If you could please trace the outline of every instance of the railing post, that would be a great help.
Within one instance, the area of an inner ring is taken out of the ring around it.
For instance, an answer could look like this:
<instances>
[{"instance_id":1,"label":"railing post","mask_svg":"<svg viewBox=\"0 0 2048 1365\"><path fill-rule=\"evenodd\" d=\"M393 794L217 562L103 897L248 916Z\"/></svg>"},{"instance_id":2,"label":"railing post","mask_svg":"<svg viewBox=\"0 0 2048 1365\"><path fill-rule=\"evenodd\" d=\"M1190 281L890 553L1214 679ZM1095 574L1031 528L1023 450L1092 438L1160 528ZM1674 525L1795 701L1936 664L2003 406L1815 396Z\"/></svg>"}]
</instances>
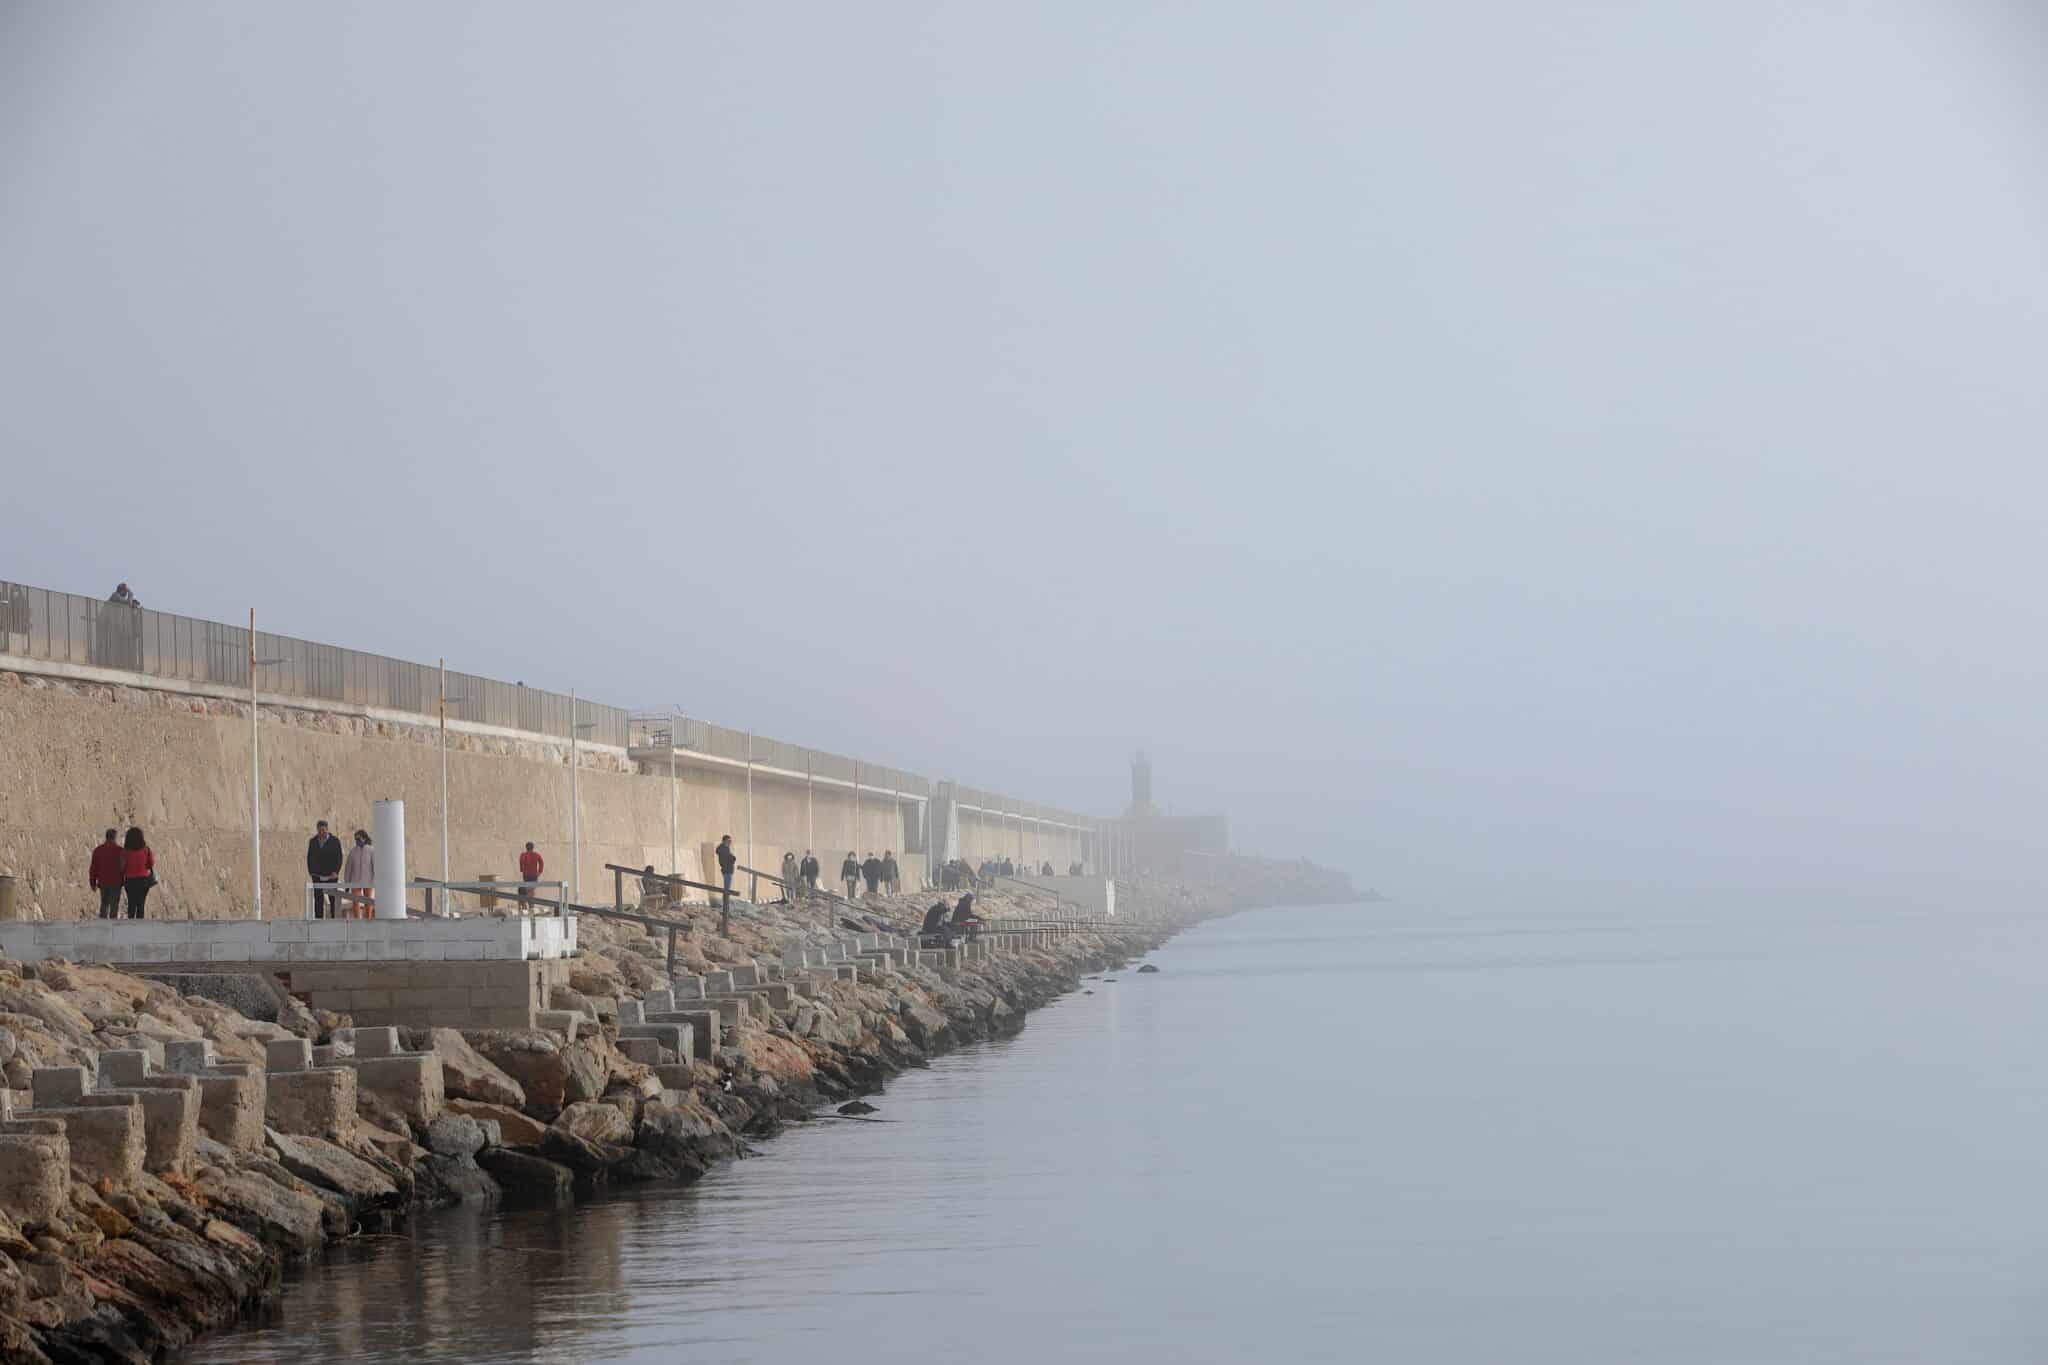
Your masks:
<instances>
[{"instance_id":1,"label":"railing post","mask_svg":"<svg viewBox=\"0 0 2048 1365\"><path fill-rule=\"evenodd\" d=\"M614 905L614 910L623 910L623 873L614 867L615 890Z\"/></svg>"}]
</instances>

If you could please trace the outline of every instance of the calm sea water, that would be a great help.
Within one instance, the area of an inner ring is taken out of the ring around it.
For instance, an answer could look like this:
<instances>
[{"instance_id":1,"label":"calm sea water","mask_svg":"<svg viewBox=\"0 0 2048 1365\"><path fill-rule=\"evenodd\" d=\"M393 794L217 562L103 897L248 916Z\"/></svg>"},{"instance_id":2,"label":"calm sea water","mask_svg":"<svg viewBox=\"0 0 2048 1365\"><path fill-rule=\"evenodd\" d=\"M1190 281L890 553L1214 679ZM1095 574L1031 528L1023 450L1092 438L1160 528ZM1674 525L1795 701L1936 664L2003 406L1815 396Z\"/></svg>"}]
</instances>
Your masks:
<instances>
[{"instance_id":1,"label":"calm sea water","mask_svg":"<svg viewBox=\"0 0 2048 1365\"><path fill-rule=\"evenodd\" d=\"M637 1190L575 1207L427 1218L413 1238L366 1241L299 1278L273 1321L204 1343L189 1359L228 1362L899 1359L1058 1361L1710 1362L2040 1362L2048 1351L2048 924L2021 916L1478 918L1367 907L1247 913L1197 928L1153 955L1159 975L1124 972L1033 1016L1020 1038L960 1053L891 1085L875 1122L819 1121L688 1188Z\"/></svg>"}]
</instances>

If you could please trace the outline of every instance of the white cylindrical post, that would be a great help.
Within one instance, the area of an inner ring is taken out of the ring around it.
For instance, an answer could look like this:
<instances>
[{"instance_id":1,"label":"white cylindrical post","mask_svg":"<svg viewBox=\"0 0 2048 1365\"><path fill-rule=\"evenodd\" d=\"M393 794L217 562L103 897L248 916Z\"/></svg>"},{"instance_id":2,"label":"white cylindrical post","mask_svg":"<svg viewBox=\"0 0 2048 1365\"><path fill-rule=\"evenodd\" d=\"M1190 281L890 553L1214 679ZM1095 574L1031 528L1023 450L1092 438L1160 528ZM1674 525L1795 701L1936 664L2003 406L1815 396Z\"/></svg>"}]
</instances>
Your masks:
<instances>
[{"instance_id":1,"label":"white cylindrical post","mask_svg":"<svg viewBox=\"0 0 2048 1365\"><path fill-rule=\"evenodd\" d=\"M401 799L372 801L372 831L375 867L373 879L376 918L380 920L407 918L406 888L407 884L404 803Z\"/></svg>"},{"instance_id":2,"label":"white cylindrical post","mask_svg":"<svg viewBox=\"0 0 2048 1365\"><path fill-rule=\"evenodd\" d=\"M751 730L747 734L746 804L746 821L748 856L748 867L755 866L754 829L753 777L753 758L754 736Z\"/></svg>"},{"instance_id":3,"label":"white cylindrical post","mask_svg":"<svg viewBox=\"0 0 2048 1365\"><path fill-rule=\"evenodd\" d=\"M671 826L671 876L679 876L679 835L677 759L677 748L680 738L678 722L679 718L672 710L670 726ZM671 900L677 899L677 888L670 886L669 891Z\"/></svg>"},{"instance_id":4,"label":"white cylindrical post","mask_svg":"<svg viewBox=\"0 0 2048 1365\"><path fill-rule=\"evenodd\" d=\"M569 726L571 745L570 765L571 774L572 856L569 880L571 902L581 903L580 888L580 754L579 750L576 693L572 690L570 698Z\"/></svg>"},{"instance_id":5,"label":"white cylindrical post","mask_svg":"<svg viewBox=\"0 0 2048 1365\"><path fill-rule=\"evenodd\" d=\"M262 915L262 882L260 824L260 766L258 750L256 637L254 607L249 612L248 648L249 668L251 741L252 855L252 917L260 919Z\"/></svg>"},{"instance_id":6,"label":"white cylindrical post","mask_svg":"<svg viewBox=\"0 0 2048 1365\"><path fill-rule=\"evenodd\" d=\"M444 885L450 880L448 770L447 747L447 698L445 657L439 662L439 704L441 804L441 880L444 884L442 913L452 909L445 899L448 895Z\"/></svg>"}]
</instances>

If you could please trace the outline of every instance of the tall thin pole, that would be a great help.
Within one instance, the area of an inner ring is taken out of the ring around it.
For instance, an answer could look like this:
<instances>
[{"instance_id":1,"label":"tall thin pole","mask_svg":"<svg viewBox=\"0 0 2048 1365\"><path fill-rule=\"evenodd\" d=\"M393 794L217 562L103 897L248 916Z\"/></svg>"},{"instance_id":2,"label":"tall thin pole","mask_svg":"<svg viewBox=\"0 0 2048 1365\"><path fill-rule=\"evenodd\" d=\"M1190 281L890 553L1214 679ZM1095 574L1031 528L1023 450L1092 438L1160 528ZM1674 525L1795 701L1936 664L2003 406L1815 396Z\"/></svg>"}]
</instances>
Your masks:
<instances>
[{"instance_id":1,"label":"tall thin pole","mask_svg":"<svg viewBox=\"0 0 2048 1365\"><path fill-rule=\"evenodd\" d=\"M671 876L679 876L679 849L677 747L680 737L678 727L678 715L672 706L670 733L671 819Z\"/></svg>"},{"instance_id":2,"label":"tall thin pole","mask_svg":"<svg viewBox=\"0 0 2048 1365\"><path fill-rule=\"evenodd\" d=\"M450 879L448 760L447 753L447 695L445 661L445 656L439 662L439 724L441 796L441 880L445 888Z\"/></svg>"},{"instance_id":3,"label":"tall thin pole","mask_svg":"<svg viewBox=\"0 0 2048 1365\"><path fill-rule=\"evenodd\" d=\"M262 883L260 821L260 770L257 716L257 682L255 613L252 606L249 612L248 650L250 691L252 834L252 913L254 918L262 918Z\"/></svg>"},{"instance_id":4,"label":"tall thin pole","mask_svg":"<svg viewBox=\"0 0 2048 1365\"><path fill-rule=\"evenodd\" d=\"M746 780L748 863L750 867L755 865L753 804L753 761L754 736L751 730L747 734L747 761Z\"/></svg>"},{"instance_id":5,"label":"tall thin pole","mask_svg":"<svg viewBox=\"0 0 2048 1365\"><path fill-rule=\"evenodd\" d=\"M807 840L814 856L816 844L814 794L814 752L806 749Z\"/></svg>"},{"instance_id":6,"label":"tall thin pole","mask_svg":"<svg viewBox=\"0 0 2048 1365\"><path fill-rule=\"evenodd\" d=\"M856 758L854 765L855 810L854 814L852 843L857 856L862 844L861 833L861 797L860 764Z\"/></svg>"},{"instance_id":7,"label":"tall thin pole","mask_svg":"<svg viewBox=\"0 0 2048 1365\"><path fill-rule=\"evenodd\" d=\"M571 900L580 904L580 789L579 776L580 762L576 694L572 688L570 699L569 725L571 745L572 861L570 871Z\"/></svg>"}]
</instances>

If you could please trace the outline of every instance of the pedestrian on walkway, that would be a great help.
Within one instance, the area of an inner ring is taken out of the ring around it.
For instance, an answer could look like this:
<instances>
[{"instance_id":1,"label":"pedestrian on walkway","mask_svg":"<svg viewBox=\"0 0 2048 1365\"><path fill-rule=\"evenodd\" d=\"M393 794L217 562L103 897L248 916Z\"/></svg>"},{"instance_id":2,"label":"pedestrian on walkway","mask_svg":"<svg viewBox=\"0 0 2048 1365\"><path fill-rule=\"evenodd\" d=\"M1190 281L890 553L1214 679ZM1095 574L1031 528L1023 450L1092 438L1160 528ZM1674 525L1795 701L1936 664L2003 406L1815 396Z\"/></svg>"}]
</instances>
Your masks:
<instances>
[{"instance_id":1,"label":"pedestrian on walkway","mask_svg":"<svg viewBox=\"0 0 2048 1365\"><path fill-rule=\"evenodd\" d=\"M842 864L841 878L845 885L847 899L852 900L858 897L858 885L861 869L853 850L849 850Z\"/></svg>"},{"instance_id":2,"label":"pedestrian on walkway","mask_svg":"<svg viewBox=\"0 0 2048 1365\"><path fill-rule=\"evenodd\" d=\"M881 861L870 852L861 864L861 873L866 882L868 895L873 895L878 892L883 870Z\"/></svg>"},{"instance_id":3,"label":"pedestrian on walkway","mask_svg":"<svg viewBox=\"0 0 2048 1365\"><path fill-rule=\"evenodd\" d=\"M363 900L349 902L341 912L341 917L366 919L374 916L374 905L371 899L375 880L375 853L370 834L359 828L353 835L353 846L348 852L342 875L342 889L358 894Z\"/></svg>"},{"instance_id":4,"label":"pedestrian on walkway","mask_svg":"<svg viewBox=\"0 0 2048 1365\"><path fill-rule=\"evenodd\" d=\"M530 883L539 881L545 869L544 859L537 851L533 842L528 841L518 858L518 863L521 881ZM525 888L525 895L538 895L537 888Z\"/></svg>"},{"instance_id":5,"label":"pedestrian on walkway","mask_svg":"<svg viewBox=\"0 0 2048 1365\"><path fill-rule=\"evenodd\" d=\"M732 847L730 834L724 834L716 850L716 856L723 885L724 905L729 907L732 885L737 859L736 853Z\"/></svg>"},{"instance_id":6,"label":"pedestrian on walkway","mask_svg":"<svg viewBox=\"0 0 2048 1365\"><path fill-rule=\"evenodd\" d=\"M900 894L901 889L900 876L900 868L892 850L886 850L882 862L882 879L890 894Z\"/></svg>"},{"instance_id":7,"label":"pedestrian on walkway","mask_svg":"<svg viewBox=\"0 0 2048 1365\"><path fill-rule=\"evenodd\" d=\"M800 865L800 875L810 893L814 895L818 894L821 869L820 863L812 851L807 849Z\"/></svg>"},{"instance_id":8,"label":"pedestrian on walkway","mask_svg":"<svg viewBox=\"0 0 2048 1365\"><path fill-rule=\"evenodd\" d=\"M336 898L332 892L316 889L320 885L334 886L342 870L345 852L341 842L331 834L327 820L316 821L316 831L307 845L306 863L309 880L317 885L313 895L313 912L316 919L338 917Z\"/></svg>"},{"instance_id":9,"label":"pedestrian on walkway","mask_svg":"<svg viewBox=\"0 0 2048 1365\"><path fill-rule=\"evenodd\" d=\"M125 835L123 858L123 884L127 900L128 918L139 919L144 918L144 908L148 893L157 883L153 853L147 845L144 831L139 827L131 826Z\"/></svg>"},{"instance_id":10,"label":"pedestrian on walkway","mask_svg":"<svg viewBox=\"0 0 2048 1365\"><path fill-rule=\"evenodd\" d=\"M802 886L797 859L792 851L785 851L781 863L780 875L783 883L784 899L786 903L794 904L799 898Z\"/></svg>"},{"instance_id":11,"label":"pedestrian on walkway","mask_svg":"<svg viewBox=\"0 0 2048 1365\"><path fill-rule=\"evenodd\" d=\"M120 902L125 877L123 852L116 829L108 828L103 843L94 849L89 864L89 887L99 892L99 919L115 919L120 917Z\"/></svg>"}]
</instances>

